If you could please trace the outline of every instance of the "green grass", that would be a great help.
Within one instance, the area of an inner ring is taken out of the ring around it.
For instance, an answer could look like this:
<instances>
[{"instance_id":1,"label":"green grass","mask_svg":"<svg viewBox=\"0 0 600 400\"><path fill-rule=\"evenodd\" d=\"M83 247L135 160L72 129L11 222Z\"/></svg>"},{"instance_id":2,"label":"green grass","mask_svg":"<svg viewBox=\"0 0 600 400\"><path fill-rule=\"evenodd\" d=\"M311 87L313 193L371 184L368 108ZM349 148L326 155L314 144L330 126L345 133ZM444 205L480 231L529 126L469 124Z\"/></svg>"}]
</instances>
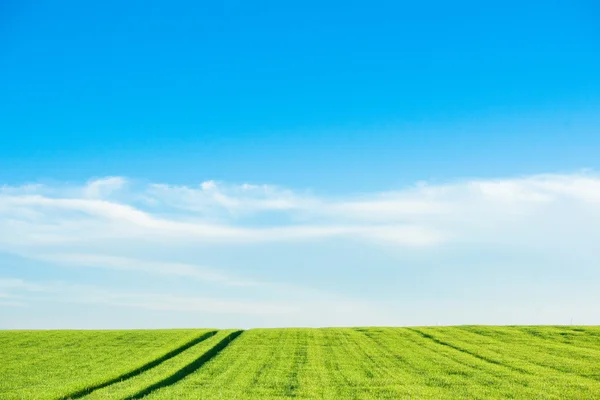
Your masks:
<instances>
[{"instance_id":1,"label":"green grass","mask_svg":"<svg viewBox=\"0 0 600 400\"><path fill-rule=\"evenodd\" d=\"M140 374L133 377L95 391L83 398L88 400L115 399L113 400L141 397L138 395L155 386L167 385L178 378L179 371L185 371L189 366L193 366L197 360L202 360L202 356L222 341L227 341L232 335L240 331L230 330L225 330L217 332L217 334L189 348L178 355L167 360L155 367L147 370Z\"/></svg>"},{"instance_id":2,"label":"green grass","mask_svg":"<svg viewBox=\"0 0 600 400\"><path fill-rule=\"evenodd\" d=\"M156 391L148 399L194 399L200 394L202 399L272 399L293 398L344 399L396 399L401 398L424 399L600 399L600 328L588 328L578 331L568 328L523 328L453 327L416 329L394 328L252 330L245 333L217 357L193 374L175 384Z\"/></svg>"},{"instance_id":3,"label":"green grass","mask_svg":"<svg viewBox=\"0 0 600 400\"><path fill-rule=\"evenodd\" d=\"M90 392L85 399L259 399L600 399L600 327L506 327L463 326L459 327L399 328L256 329L245 331L220 331L213 336L186 348L169 359L159 356L208 331L44 332L0 332L0 399L54 399L98 382L108 382L116 376L127 378ZM66 344L71 344L71 350L61 352L57 350ZM139 367L155 359L160 361L141 369Z\"/></svg>"},{"instance_id":4,"label":"green grass","mask_svg":"<svg viewBox=\"0 0 600 400\"><path fill-rule=\"evenodd\" d=\"M208 330L148 330L144 331L0 331L0 399L57 399L87 388L95 386L124 375L149 363L209 332Z\"/></svg>"}]
</instances>

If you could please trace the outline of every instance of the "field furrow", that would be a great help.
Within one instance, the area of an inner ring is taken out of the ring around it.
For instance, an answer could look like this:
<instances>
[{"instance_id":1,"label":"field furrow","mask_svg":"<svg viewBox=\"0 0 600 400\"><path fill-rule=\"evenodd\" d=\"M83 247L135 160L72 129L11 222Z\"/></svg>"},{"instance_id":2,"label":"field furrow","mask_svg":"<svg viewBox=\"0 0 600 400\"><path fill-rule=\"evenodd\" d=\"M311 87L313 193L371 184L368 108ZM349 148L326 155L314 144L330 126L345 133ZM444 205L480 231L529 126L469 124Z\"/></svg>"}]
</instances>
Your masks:
<instances>
[{"instance_id":1,"label":"field furrow","mask_svg":"<svg viewBox=\"0 0 600 400\"><path fill-rule=\"evenodd\" d=\"M150 400L235 399L421 399L425 400L496 399L600 400L600 327L508 327L462 326L461 327L276 329L253 329L246 331L147 331L79 333L42 333L20 332L0 333L0 354L6 362L0 364L0 399L56 399L73 392L73 387L87 390L85 399L128 400L146 398ZM47 346L51 349L51 358L45 351ZM103 387L90 393L100 383Z\"/></svg>"},{"instance_id":2,"label":"field furrow","mask_svg":"<svg viewBox=\"0 0 600 400\"><path fill-rule=\"evenodd\" d=\"M80 397L92 390L122 379L137 371L146 369L188 347L204 339L213 330L184 330L110 331L10 331L0 332L0 399L6 400L19 399L55 399Z\"/></svg>"},{"instance_id":3,"label":"field furrow","mask_svg":"<svg viewBox=\"0 0 600 400\"><path fill-rule=\"evenodd\" d=\"M479 335L468 332L445 328L424 328L418 330L423 331L437 340L447 342L458 348L464 349L473 354L477 354L479 358L483 357L493 363L513 369L523 371L522 377L527 377L526 386L528 390L532 390L538 398L554 398L558 399L578 395L574 398L595 398L600 391L599 381L580 374L576 368L580 368L586 371L598 369L598 361L588 360L579 361L568 357L557 357L544 351L543 340L525 339L526 334L522 333L512 340ZM573 364L578 364L575 368Z\"/></svg>"},{"instance_id":4,"label":"field furrow","mask_svg":"<svg viewBox=\"0 0 600 400\"><path fill-rule=\"evenodd\" d=\"M252 399L314 398L319 399L392 399L403 398L426 399L594 399L599 397L600 389L596 381L570 373L561 373L547 366L538 365L545 356L539 349L552 348L555 344L518 330L511 337L489 338L492 349L474 346L468 339L476 339L477 334L456 328L366 328L344 329L327 329L253 330L246 332L240 340L202 368L176 384L152 394L150 399L192 399L195 393L201 393L203 399L231 398ZM565 355L556 354L547 360L548 364L570 360L592 370L594 362L587 358L577 361L577 348L575 354ZM594 352L600 350L600 341L585 344ZM522 351L528 347L528 354L515 356L515 351ZM565 345L557 341L556 346Z\"/></svg>"},{"instance_id":5,"label":"field furrow","mask_svg":"<svg viewBox=\"0 0 600 400\"><path fill-rule=\"evenodd\" d=\"M549 370L553 373L557 372L598 380L594 378L600 373L600 366L598 362L600 355L597 349L581 349L570 344L548 343L548 341L530 337L525 333L517 331L513 332L500 329L497 330L505 334L501 337L485 335L467 330L457 332L441 329L434 332L436 337L445 339L479 354L485 354L492 358L509 360L514 365L520 364L527 365L528 370L532 373L541 373L539 368L530 369L535 366ZM510 353L506 354L506 344L510 344ZM496 332L497 328L492 328L492 332Z\"/></svg>"},{"instance_id":6,"label":"field furrow","mask_svg":"<svg viewBox=\"0 0 600 400\"><path fill-rule=\"evenodd\" d=\"M232 330L212 332L210 337L187 348L170 358L148 369L107 386L92 392L83 398L87 400L98 399L112 399L117 400L142 397L158 387L162 387L175 382L182 377L198 368L218 351L223 344L227 344L241 332Z\"/></svg>"}]
</instances>

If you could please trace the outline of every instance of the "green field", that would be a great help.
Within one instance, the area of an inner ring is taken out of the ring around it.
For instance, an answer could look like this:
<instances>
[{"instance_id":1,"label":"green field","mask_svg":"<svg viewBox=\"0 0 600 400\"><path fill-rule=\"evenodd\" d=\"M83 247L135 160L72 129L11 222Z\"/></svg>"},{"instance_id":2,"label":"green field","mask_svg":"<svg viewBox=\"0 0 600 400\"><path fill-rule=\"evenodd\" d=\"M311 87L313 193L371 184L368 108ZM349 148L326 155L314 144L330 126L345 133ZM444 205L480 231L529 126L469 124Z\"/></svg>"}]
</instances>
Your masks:
<instances>
[{"instance_id":1,"label":"green field","mask_svg":"<svg viewBox=\"0 0 600 400\"><path fill-rule=\"evenodd\" d=\"M183 330L133 331L0 331L0 399L61 399L71 398L94 399L282 399L286 398L349 399L600 399L600 327L500 327L463 326L459 327L413 328L252 329L247 331Z\"/></svg>"}]
</instances>

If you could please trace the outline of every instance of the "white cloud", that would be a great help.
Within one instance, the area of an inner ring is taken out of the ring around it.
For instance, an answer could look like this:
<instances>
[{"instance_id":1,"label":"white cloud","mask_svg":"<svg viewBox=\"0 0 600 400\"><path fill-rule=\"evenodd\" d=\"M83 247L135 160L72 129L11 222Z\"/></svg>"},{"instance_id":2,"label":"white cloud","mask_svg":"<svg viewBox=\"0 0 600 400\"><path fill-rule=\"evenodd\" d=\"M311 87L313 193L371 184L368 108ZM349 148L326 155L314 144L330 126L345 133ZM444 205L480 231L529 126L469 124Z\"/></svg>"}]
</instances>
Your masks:
<instances>
[{"instance_id":1,"label":"white cloud","mask_svg":"<svg viewBox=\"0 0 600 400\"><path fill-rule=\"evenodd\" d=\"M347 319L358 314L364 315L380 316L384 313L374 304L330 298L321 298L310 300L279 299L262 301L239 298L234 295L229 298L181 295L158 292L136 291L117 291L89 285L73 284L62 282L34 282L0 278L0 288L4 285L8 287L16 294L15 298L24 299L23 301L1 300L0 306L29 306L39 302L59 304L90 304L111 307L156 311L172 311L192 313L196 315L209 314L227 314L253 316L271 316L277 318L294 318L298 320L315 321L315 317L324 323L342 317ZM19 296L28 292L36 292L35 296Z\"/></svg>"},{"instance_id":2,"label":"white cloud","mask_svg":"<svg viewBox=\"0 0 600 400\"><path fill-rule=\"evenodd\" d=\"M286 211L302 209L318 204L317 200L305 195L301 196L291 191L270 185L253 185L249 184L235 185L227 185L218 183L214 181L207 181L202 183L197 187L169 185L163 184L153 184L148 187L148 198L153 199L152 203L183 210L193 211L207 217L239 217L259 212L276 211Z\"/></svg>"},{"instance_id":3,"label":"white cloud","mask_svg":"<svg viewBox=\"0 0 600 400\"><path fill-rule=\"evenodd\" d=\"M583 219L597 218L600 201L600 176L589 174L543 175L512 179L476 180L440 185L422 184L402 190L336 198L320 197L267 185L224 185L209 180L196 187L150 184L122 198L138 199L144 197L153 201L144 205L124 200L120 201L101 199L113 190L122 189L126 179L114 177L92 181L83 186L80 197L74 187L50 188L40 185L27 185L20 187L3 187L0 193L0 248L86 242L109 238L133 241L155 241L197 243L246 243L315 240L335 237L392 243L398 246L430 246L453 241L479 241L488 237L497 240L499 233L512 237L528 223L527 232L535 231L534 223L546 223L576 216Z\"/></svg>"},{"instance_id":4,"label":"white cloud","mask_svg":"<svg viewBox=\"0 0 600 400\"><path fill-rule=\"evenodd\" d=\"M120 177L106 177L106 178L91 180L87 184L83 189L83 193L84 197L89 198L103 198L109 196L113 192L122 189L127 182L126 178Z\"/></svg>"},{"instance_id":5,"label":"white cloud","mask_svg":"<svg viewBox=\"0 0 600 400\"><path fill-rule=\"evenodd\" d=\"M58 253L54 254L37 254L31 257L44 261L67 266L102 268L120 270L137 271L160 275L167 275L175 276L197 280L203 282L210 282L230 286L254 286L260 284L257 282L243 279L218 272L213 269L185 263L153 261L124 257L99 254L65 253Z\"/></svg>"},{"instance_id":6,"label":"white cloud","mask_svg":"<svg viewBox=\"0 0 600 400\"><path fill-rule=\"evenodd\" d=\"M98 269L88 274L132 286L131 290L116 291L57 282L38 283L20 279L0 279L0 299L4 307L29 306L30 300L93 304L137 310L176 311L188 313L271 316L270 325L354 324L399 321L390 316L411 310L387 302L384 310L359 298L376 298L389 281L387 296L398 304L412 301L421 292L430 297L446 291L456 291L432 305L420 298L423 308L439 309L441 302L459 299L466 304L477 304L497 288L497 297L488 301L500 311L508 296L523 295L507 307L518 316L519 304L537 300L536 287L544 297L546 310L560 309L560 322L579 305L598 298L582 285L593 281L600 261L600 174L590 173L550 174L501 179L474 179L440 184L422 183L392 191L331 196L261 184L229 184L211 181L192 186L134 183L122 178L107 178L76 185L29 185L0 187L0 255L10 254L46 264L69 267L60 276L84 276L76 267ZM582 299L555 298L569 277L573 293L582 293ZM470 322L468 315L487 315L474 309L462 315L455 310L454 321ZM18 266L0 265L0 273L20 278ZM462 280L480 280L468 284L480 291L459 287ZM414 286L418 288L400 302L402 293ZM523 322L536 313L530 310L530 314L520 314ZM444 320L447 309L434 317ZM519 278L526 282L515 290ZM506 310L503 321L511 322ZM154 284L154 291L145 286Z\"/></svg>"},{"instance_id":7,"label":"white cloud","mask_svg":"<svg viewBox=\"0 0 600 400\"><path fill-rule=\"evenodd\" d=\"M441 232L430 231L426 226L396 223L382 225L379 220L374 224L354 223L352 219L328 221L313 217L311 223L288 223L284 225L274 225L250 226L236 223L236 219L211 218L207 221L189 213L178 211L179 204L170 201L174 196L188 204L193 204L205 214L207 210L219 215L219 207L235 212L258 214L265 211L298 210L302 212L322 212L313 200L297 200L289 193L282 197L282 192L268 187L236 188L236 193L249 191L260 194L259 198L216 193L207 198L203 195L204 189L196 190L185 188L168 189L164 186L152 185L148 190L160 201L167 200L164 209L141 210L133 205L98 199L63 197L50 197L38 194L16 195L6 194L0 195L0 219L6 229L0 232L0 247L4 244L17 245L21 244L70 243L109 237L117 238L216 242L251 242L317 239L327 237L355 237L375 240L382 238L400 245L433 244L443 239Z\"/></svg>"},{"instance_id":8,"label":"white cloud","mask_svg":"<svg viewBox=\"0 0 600 400\"><path fill-rule=\"evenodd\" d=\"M441 184L422 183L399 190L376 193L330 197L268 185L245 184L233 185L210 181L194 186L177 186L164 184L132 185L124 178L99 179L79 186L59 185L28 185L0 188L0 252L62 265L134 271L150 274L174 276L224 286L244 286L261 285L252 278L253 270L244 278L223 273L211 262L205 262L202 251L217 247L234 254L238 267L244 263L244 251L255 246L270 246L268 252L284 246L326 242L332 240L349 242L355 248L377 244L400 251L419 251L425 253L439 247L455 245L477 247L484 244L499 250L515 250L538 253L550 258L576 256L593 262L600 261L600 250L596 249L595 238L600 237L600 174L589 173L551 174L495 180L472 180ZM192 261L181 262L168 255L176 253L193 254ZM165 254L160 257L152 256L159 250ZM283 269L286 262L279 260Z\"/></svg>"},{"instance_id":9,"label":"white cloud","mask_svg":"<svg viewBox=\"0 0 600 400\"><path fill-rule=\"evenodd\" d=\"M212 180L208 181L206 181L201 183L201 185L200 185L203 191L206 191L215 190L217 186L216 187L216 182Z\"/></svg>"}]
</instances>

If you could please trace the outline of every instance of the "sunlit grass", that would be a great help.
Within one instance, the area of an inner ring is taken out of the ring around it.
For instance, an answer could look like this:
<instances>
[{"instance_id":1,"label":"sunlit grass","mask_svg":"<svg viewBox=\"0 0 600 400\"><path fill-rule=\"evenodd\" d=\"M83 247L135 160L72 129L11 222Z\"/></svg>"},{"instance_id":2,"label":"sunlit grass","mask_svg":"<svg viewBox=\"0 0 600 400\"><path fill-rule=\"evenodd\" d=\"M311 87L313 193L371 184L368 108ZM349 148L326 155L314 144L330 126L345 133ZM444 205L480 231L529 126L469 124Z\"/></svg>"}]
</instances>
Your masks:
<instances>
[{"instance_id":1,"label":"sunlit grass","mask_svg":"<svg viewBox=\"0 0 600 400\"><path fill-rule=\"evenodd\" d=\"M175 384L153 393L149 399L279 399L283 398L350 399L600 399L600 328L567 328L545 327L537 328L451 327L445 328L269 329L247 331L218 356L195 373Z\"/></svg>"},{"instance_id":2,"label":"sunlit grass","mask_svg":"<svg viewBox=\"0 0 600 400\"><path fill-rule=\"evenodd\" d=\"M510 327L462 326L456 327L391 328L254 329L246 331L173 330L169 331L86 331L0 332L0 399L57 399L78 392L78 397L91 400L145 398L151 400L182 399L282 399L293 398L316 399L600 399L600 327ZM82 389L96 387L87 394Z\"/></svg>"},{"instance_id":3,"label":"sunlit grass","mask_svg":"<svg viewBox=\"0 0 600 400\"><path fill-rule=\"evenodd\" d=\"M140 330L131 331L0 331L0 399L55 399L98 384L127 373L148 363L208 332L208 330Z\"/></svg>"}]
</instances>

